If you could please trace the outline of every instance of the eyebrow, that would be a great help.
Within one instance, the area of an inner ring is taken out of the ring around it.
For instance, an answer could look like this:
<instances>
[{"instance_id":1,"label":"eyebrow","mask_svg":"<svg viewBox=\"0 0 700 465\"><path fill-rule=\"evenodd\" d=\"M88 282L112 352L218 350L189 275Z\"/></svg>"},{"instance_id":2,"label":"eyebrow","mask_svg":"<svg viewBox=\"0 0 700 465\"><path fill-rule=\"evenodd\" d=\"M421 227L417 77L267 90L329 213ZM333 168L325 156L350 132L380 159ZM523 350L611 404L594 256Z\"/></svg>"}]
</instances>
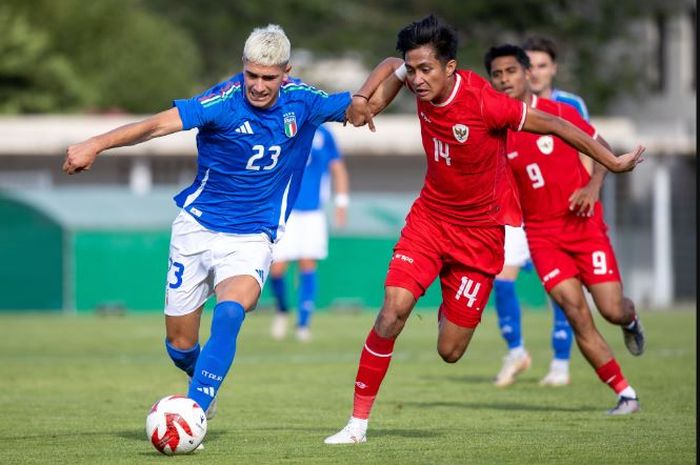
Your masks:
<instances>
[{"instance_id":1,"label":"eyebrow","mask_svg":"<svg viewBox=\"0 0 700 465\"><path fill-rule=\"evenodd\" d=\"M279 76L275 74L269 75L271 74L260 74L252 72L253 71L246 70L245 73L250 77L254 78L261 77L264 79L274 79Z\"/></svg>"}]
</instances>

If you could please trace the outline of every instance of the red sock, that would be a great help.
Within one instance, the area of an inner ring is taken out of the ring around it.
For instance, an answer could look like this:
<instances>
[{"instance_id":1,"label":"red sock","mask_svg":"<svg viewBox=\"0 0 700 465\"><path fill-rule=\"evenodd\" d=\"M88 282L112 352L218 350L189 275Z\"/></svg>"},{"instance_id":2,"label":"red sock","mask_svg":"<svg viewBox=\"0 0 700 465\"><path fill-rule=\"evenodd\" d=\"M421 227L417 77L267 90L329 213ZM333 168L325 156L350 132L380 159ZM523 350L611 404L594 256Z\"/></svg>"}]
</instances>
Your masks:
<instances>
[{"instance_id":1,"label":"red sock","mask_svg":"<svg viewBox=\"0 0 700 465\"><path fill-rule=\"evenodd\" d=\"M597 369L596 372L599 378L608 385L618 394L628 387L629 385L622 373L620 367L614 358L612 359Z\"/></svg>"},{"instance_id":2,"label":"red sock","mask_svg":"<svg viewBox=\"0 0 700 465\"><path fill-rule=\"evenodd\" d=\"M395 342L395 339L384 338L378 335L373 328L370 332L367 338L361 354L358 370L356 377L353 410L353 417L361 419L368 419L373 404L380 386L389 366Z\"/></svg>"}]
</instances>

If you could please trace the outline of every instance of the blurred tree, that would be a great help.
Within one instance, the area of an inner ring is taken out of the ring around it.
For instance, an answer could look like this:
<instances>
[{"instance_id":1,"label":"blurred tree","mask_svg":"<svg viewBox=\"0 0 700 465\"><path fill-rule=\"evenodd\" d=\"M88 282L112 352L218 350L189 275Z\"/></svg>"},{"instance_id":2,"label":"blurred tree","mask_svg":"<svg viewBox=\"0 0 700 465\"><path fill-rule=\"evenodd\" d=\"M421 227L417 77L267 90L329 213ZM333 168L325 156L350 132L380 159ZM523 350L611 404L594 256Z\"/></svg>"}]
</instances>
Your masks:
<instances>
[{"instance_id":1,"label":"blurred tree","mask_svg":"<svg viewBox=\"0 0 700 465\"><path fill-rule=\"evenodd\" d=\"M43 37L43 55L64 65L64 76L70 76L71 89L78 89L79 102L84 110L103 111L153 112L169 106L172 98L189 96L195 91L201 70L201 63L196 46L186 31L163 18L143 8L140 0L102 0L91 2L75 0L3 0L15 17L23 18L38 39ZM64 101L57 100L52 104L43 105L41 111L62 111L74 109L75 105L64 106ZM27 73L36 79L39 74L30 69ZM31 80L30 86L35 86L35 80Z\"/></svg>"},{"instance_id":2,"label":"blurred tree","mask_svg":"<svg viewBox=\"0 0 700 465\"><path fill-rule=\"evenodd\" d=\"M519 43L529 34L543 34L558 42L562 57L562 71L558 82L563 88L583 94L594 113L604 111L606 103L619 92L643 89L641 68L644 64L631 45L626 26L634 19L664 11L676 10L684 6L681 0L552 0L421 0L353 0L260 0L253 2L210 0L144 0L147 6L190 31L197 41L204 61L204 81L210 83L240 69L240 55L245 38L253 28L275 23L283 25L295 48L307 48L319 54L357 53L370 67L384 56L395 54L394 46L398 29L433 11L459 29L461 43L459 57L461 65L483 73L482 57L489 46L505 42ZM611 44L621 45L612 51Z\"/></svg>"},{"instance_id":3,"label":"blurred tree","mask_svg":"<svg viewBox=\"0 0 700 465\"><path fill-rule=\"evenodd\" d=\"M284 26L296 50L309 49L319 56L350 54L361 57L369 67L386 55L395 55L396 34L401 27L433 11L456 27L460 35L459 64L483 73L482 57L488 46L505 42L520 43L528 34L545 34L558 42L562 54L559 86L583 95L593 112L604 112L606 103L619 92L644 91L644 75L640 70L645 65L626 33L628 25L636 18L682 9L688 0L501 0L352 0L259 0L252 2L222 0L3 0L0 28L0 111L65 111L83 107L98 111L116 109L133 112L153 112L168 106L171 98L188 96L240 70L242 46L252 28L274 23Z\"/></svg>"},{"instance_id":4,"label":"blurred tree","mask_svg":"<svg viewBox=\"0 0 700 465\"><path fill-rule=\"evenodd\" d=\"M24 17L4 6L0 6L0 71L0 113L44 112L54 110L58 108L71 109L79 107L85 100L80 88L76 85L75 74L71 64L65 58L51 53L47 34L32 27Z\"/></svg>"}]
</instances>

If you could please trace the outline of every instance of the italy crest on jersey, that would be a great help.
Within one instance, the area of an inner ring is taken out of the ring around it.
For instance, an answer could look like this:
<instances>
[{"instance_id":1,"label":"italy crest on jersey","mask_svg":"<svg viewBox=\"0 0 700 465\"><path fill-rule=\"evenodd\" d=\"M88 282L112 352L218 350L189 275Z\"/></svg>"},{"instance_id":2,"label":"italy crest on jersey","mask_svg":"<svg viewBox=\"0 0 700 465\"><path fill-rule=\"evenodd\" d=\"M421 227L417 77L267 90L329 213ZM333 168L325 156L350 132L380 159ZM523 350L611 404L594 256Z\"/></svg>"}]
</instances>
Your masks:
<instances>
[{"instance_id":1,"label":"italy crest on jersey","mask_svg":"<svg viewBox=\"0 0 700 465\"><path fill-rule=\"evenodd\" d=\"M297 124L296 117L294 112L290 112L283 115L284 126L284 130L287 137L290 138L295 136L297 132Z\"/></svg>"},{"instance_id":2,"label":"italy crest on jersey","mask_svg":"<svg viewBox=\"0 0 700 465\"><path fill-rule=\"evenodd\" d=\"M459 143L464 143L468 139L469 133L469 129L466 125L460 124L455 124L452 128L454 136Z\"/></svg>"}]
</instances>

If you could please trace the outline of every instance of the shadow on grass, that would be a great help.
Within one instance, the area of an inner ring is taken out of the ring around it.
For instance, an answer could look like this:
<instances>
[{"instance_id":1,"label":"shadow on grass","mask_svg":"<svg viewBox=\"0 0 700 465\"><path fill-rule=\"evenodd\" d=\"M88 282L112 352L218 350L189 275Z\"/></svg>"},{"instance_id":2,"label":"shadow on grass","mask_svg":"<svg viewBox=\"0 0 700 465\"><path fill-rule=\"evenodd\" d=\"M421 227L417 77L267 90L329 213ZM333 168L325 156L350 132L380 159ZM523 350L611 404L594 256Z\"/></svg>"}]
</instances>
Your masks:
<instances>
[{"instance_id":1,"label":"shadow on grass","mask_svg":"<svg viewBox=\"0 0 700 465\"><path fill-rule=\"evenodd\" d=\"M135 440L144 442L148 442L146 435L145 430L138 429L140 430L125 430L115 433L119 437L130 440ZM206 442L215 441L221 436L228 434L228 431L215 430L213 431L208 431L206 437Z\"/></svg>"},{"instance_id":2,"label":"shadow on grass","mask_svg":"<svg viewBox=\"0 0 700 465\"><path fill-rule=\"evenodd\" d=\"M423 402L411 401L409 402L401 402L401 407L408 406L422 408L432 408L439 407L460 408L474 410L496 410L519 411L548 412L597 412L602 408L599 406L595 407L591 406L583 406L569 407L557 405L533 405L509 402L507 403L487 403L443 401L431 402Z\"/></svg>"},{"instance_id":3,"label":"shadow on grass","mask_svg":"<svg viewBox=\"0 0 700 465\"><path fill-rule=\"evenodd\" d=\"M459 376L424 376L420 377L421 380L434 381L446 381L463 384L487 384L492 385L496 376L472 375L461 375ZM538 384L538 380L534 378L521 378L523 377L517 379L517 384L524 385L534 385Z\"/></svg>"},{"instance_id":4,"label":"shadow on grass","mask_svg":"<svg viewBox=\"0 0 700 465\"><path fill-rule=\"evenodd\" d=\"M397 429L372 429L371 434L372 437L392 437L415 438L425 439L426 438L436 438L444 435L442 433L423 429L419 430Z\"/></svg>"}]
</instances>

